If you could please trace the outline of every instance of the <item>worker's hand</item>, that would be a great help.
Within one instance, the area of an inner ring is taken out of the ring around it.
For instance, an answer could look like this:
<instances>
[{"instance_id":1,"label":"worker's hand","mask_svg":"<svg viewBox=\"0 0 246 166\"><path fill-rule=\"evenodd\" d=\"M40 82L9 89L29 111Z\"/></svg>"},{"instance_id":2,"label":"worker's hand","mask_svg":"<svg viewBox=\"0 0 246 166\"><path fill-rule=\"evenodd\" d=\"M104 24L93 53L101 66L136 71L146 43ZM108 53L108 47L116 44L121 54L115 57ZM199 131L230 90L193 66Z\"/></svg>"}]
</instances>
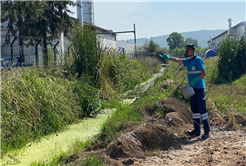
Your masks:
<instances>
[{"instance_id":1,"label":"worker's hand","mask_svg":"<svg viewBox=\"0 0 246 166\"><path fill-rule=\"evenodd\" d=\"M161 55L159 54L160 57L165 60L168 60L172 57L164 53Z\"/></svg>"},{"instance_id":2,"label":"worker's hand","mask_svg":"<svg viewBox=\"0 0 246 166\"><path fill-rule=\"evenodd\" d=\"M200 81L200 78L198 76L196 77L190 81L190 86L192 87L196 86L194 85Z\"/></svg>"}]
</instances>

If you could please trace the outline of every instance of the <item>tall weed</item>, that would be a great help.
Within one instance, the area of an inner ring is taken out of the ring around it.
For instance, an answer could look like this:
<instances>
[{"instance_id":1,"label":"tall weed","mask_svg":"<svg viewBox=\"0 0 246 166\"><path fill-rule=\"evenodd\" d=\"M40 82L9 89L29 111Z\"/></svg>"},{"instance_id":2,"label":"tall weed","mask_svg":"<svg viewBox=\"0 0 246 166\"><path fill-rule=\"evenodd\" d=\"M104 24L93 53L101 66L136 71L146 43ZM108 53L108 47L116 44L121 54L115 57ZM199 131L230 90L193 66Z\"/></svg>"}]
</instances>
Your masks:
<instances>
[{"instance_id":1,"label":"tall weed","mask_svg":"<svg viewBox=\"0 0 246 166\"><path fill-rule=\"evenodd\" d=\"M226 39L221 42L219 48L218 53L219 57L218 64L218 70L219 74L217 82L218 83L228 82L231 83L235 80L239 78L243 73L246 73L246 65L245 67L246 61L246 57L245 59L246 51L246 43L243 35L240 41L236 39L233 37L228 36Z\"/></svg>"},{"instance_id":2,"label":"tall weed","mask_svg":"<svg viewBox=\"0 0 246 166\"><path fill-rule=\"evenodd\" d=\"M99 70L102 54L102 49L99 41L96 36L96 31L91 29L90 27L86 27L86 26L83 27L79 25L75 25L73 30L71 33L71 37L72 47L71 52L74 59L73 63L74 69L74 73L78 73L78 76L81 77L81 76L86 77L95 85L97 85L99 76Z\"/></svg>"},{"instance_id":3,"label":"tall weed","mask_svg":"<svg viewBox=\"0 0 246 166\"><path fill-rule=\"evenodd\" d=\"M3 155L7 149L22 147L22 146L31 140L38 138L43 135L51 133L61 129L68 124L74 122L78 119L78 106L76 103L76 97L72 91L72 82L67 81L67 80L47 75L44 70L32 68L33 69L24 70L20 76L8 78L0 85L2 86L1 93L1 130L2 128L1 137L1 151Z\"/></svg>"},{"instance_id":4,"label":"tall weed","mask_svg":"<svg viewBox=\"0 0 246 166\"><path fill-rule=\"evenodd\" d=\"M105 78L104 75L107 75L109 80L112 84L112 87L121 93L131 89L134 89L136 85L141 83L141 82L146 80L146 79L151 77L152 73L152 72L148 70L148 67L144 65L139 61L136 59L129 60L125 55L116 56L112 55L104 59L103 63L101 77L99 78Z\"/></svg>"}]
</instances>

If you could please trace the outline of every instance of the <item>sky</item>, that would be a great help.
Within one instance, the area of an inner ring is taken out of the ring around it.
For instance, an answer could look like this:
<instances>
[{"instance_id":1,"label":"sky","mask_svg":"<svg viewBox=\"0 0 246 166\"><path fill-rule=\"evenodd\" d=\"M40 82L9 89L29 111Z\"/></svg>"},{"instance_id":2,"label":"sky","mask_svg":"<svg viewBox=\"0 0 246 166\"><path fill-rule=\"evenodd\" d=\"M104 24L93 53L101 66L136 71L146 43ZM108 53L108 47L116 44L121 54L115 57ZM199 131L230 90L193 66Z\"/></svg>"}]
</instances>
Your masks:
<instances>
[{"instance_id":1,"label":"sky","mask_svg":"<svg viewBox=\"0 0 246 166\"><path fill-rule=\"evenodd\" d=\"M185 32L203 30L207 30L228 29L229 25L228 21L229 17L233 20L231 25L233 26L245 20L246 15L245 11L246 5L245 1L241 0L231 1L159 1L150 1L152 0L144 1L137 0L133 1L125 0L118 1L110 0L104 1L94 0L94 9L95 25L115 32L124 31L133 31L133 25L135 22L136 30L136 34L137 38L149 38L157 36L169 34L173 32L179 32L177 33ZM121 34L117 35L117 40L124 40L133 39L134 37L133 32L128 34ZM72 9L75 13L74 15L76 18L76 9Z\"/></svg>"}]
</instances>

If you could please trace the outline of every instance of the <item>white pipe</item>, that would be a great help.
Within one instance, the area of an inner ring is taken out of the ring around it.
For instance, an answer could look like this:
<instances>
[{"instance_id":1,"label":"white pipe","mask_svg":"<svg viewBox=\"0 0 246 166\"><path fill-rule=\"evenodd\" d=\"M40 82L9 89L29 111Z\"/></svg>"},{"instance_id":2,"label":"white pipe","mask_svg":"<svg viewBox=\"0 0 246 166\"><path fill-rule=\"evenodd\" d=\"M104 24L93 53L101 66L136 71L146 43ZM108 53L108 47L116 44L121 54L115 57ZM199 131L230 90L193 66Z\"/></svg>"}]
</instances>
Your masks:
<instances>
[{"instance_id":1,"label":"white pipe","mask_svg":"<svg viewBox=\"0 0 246 166\"><path fill-rule=\"evenodd\" d=\"M77 5L78 4L77 7L77 18L83 27L83 14L82 1L76 1ZM79 4L81 7L78 6Z\"/></svg>"},{"instance_id":2,"label":"white pipe","mask_svg":"<svg viewBox=\"0 0 246 166\"><path fill-rule=\"evenodd\" d=\"M232 25L232 19L230 18L228 19L229 25L229 29L231 29Z\"/></svg>"},{"instance_id":3,"label":"white pipe","mask_svg":"<svg viewBox=\"0 0 246 166\"><path fill-rule=\"evenodd\" d=\"M232 27L232 19L230 17L228 20L229 24L228 35L230 35L230 31Z\"/></svg>"},{"instance_id":4,"label":"white pipe","mask_svg":"<svg viewBox=\"0 0 246 166\"><path fill-rule=\"evenodd\" d=\"M61 32L61 51L63 55L64 52L64 32Z\"/></svg>"}]
</instances>

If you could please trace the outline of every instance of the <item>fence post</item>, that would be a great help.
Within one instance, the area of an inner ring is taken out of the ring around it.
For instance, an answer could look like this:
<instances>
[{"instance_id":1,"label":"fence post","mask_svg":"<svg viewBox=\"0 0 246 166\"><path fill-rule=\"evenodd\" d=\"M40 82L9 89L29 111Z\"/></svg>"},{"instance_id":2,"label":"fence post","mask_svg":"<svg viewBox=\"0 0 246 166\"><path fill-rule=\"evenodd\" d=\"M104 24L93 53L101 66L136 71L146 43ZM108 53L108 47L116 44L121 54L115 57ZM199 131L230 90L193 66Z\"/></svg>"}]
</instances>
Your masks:
<instances>
[{"instance_id":1,"label":"fence post","mask_svg":"<svg viewBox=\"0 0 246 166\"><path fill-rule=\"evenodd\" d=\"M55 45L53 49L54 53L54 59L56 62L56 52L55 51L56 47L59 43L59 40Z\"/></svg>"},{"instance_id":2,"label":"fence post","mask_svg":"<svg viewBox=\"0 0 246 166\"><path fill-rule=\"evenodd\" d=\"M11 51L11 62L13 65L13 47L12 46L15 41L17 38L17 36L15 36L15 37L11 44L10 43Z\"/></svg>"},{"instance_id":3,"label":"fence post","mask_svg":"<svg viewBox=\"0 0 246 166\"><path fill-rule=\"evenodd\" d=\"M73 45L71 44L68 48L68 57L70 54L70 47Z\"/></svg>"},{"instance_id":4,"label":"fence post","mask_svg":"<svg viewBox=\"0 0 246 166\"><path fill-rule=\"evenodd\" d=\"M38 41L36 41L35 50L36 61L36 65L40 64L39 63L39 61L38 57L39 59L38 54L38 46L41 41L41 39Z\"/></svg>"}]
</instances>

